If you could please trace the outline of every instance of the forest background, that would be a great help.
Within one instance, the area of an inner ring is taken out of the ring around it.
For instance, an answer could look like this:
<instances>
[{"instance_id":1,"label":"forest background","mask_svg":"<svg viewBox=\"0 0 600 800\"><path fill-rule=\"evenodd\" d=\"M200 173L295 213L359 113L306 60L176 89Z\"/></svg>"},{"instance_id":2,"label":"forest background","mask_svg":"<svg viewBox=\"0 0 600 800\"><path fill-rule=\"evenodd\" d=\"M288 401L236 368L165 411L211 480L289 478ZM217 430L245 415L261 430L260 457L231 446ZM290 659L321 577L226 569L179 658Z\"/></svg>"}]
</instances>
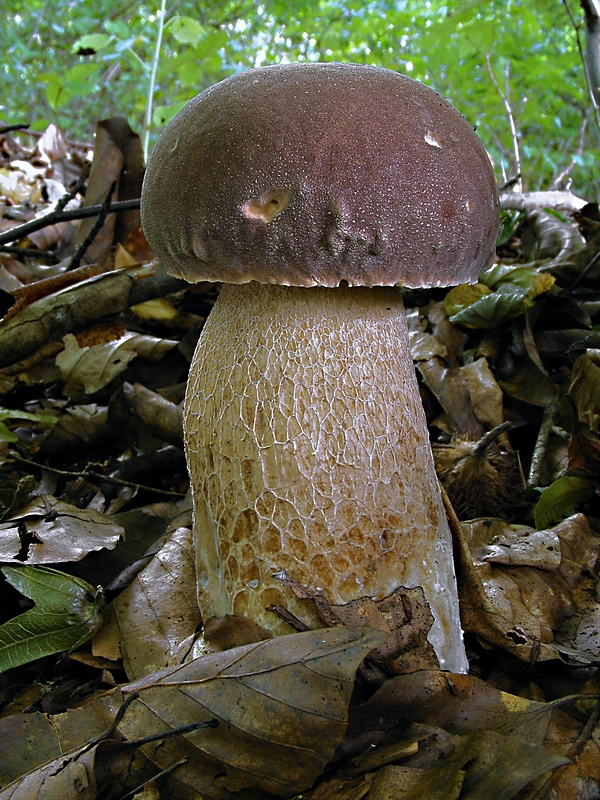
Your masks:
<instances>
[{"instance_id":1,"label":"forest background","mask_svg":"<svg viewBox=\"0 0 600 800\"><path fill-rule=\"evenodd\" d=\"M7 123L25 122L42 131L51 121L68 130L70 136L91 139L97 120L116 115L126 116L131 126L143 136L146 152L168 120L196 93L219 80L252 66L290 61L350 61L390 68L428 84L448 98L476 129L494 162L499 184L520 178L523 190L576 188L579 195L593 200L599 179L594 161L600 142L598 120L586 81L583 57L585 46L583 10L575 0L493 0L483 5L479 1L407 0L299 0L280 2L276 0L207 0L201 4L180 0L151 4L118 0L105 0L100 4L86 0L3 0L2 59L0 70L0 118Z\"/></svg>"}]
</instances>

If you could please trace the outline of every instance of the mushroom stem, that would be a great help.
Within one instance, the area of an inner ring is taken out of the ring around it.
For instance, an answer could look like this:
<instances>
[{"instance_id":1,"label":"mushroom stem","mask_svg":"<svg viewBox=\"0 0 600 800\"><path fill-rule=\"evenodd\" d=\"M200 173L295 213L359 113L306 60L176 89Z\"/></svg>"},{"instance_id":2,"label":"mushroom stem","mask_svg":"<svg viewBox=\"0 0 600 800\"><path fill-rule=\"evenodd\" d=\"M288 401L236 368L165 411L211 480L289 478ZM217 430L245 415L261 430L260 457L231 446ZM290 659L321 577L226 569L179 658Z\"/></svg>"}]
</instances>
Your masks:
<instances>
[{"instance_id":1,"label":"mushroom stem","mask_svg":"<svg viewBox=\"0 0 600 800\"><path fill-rule=\"evenodd\" d=\"M195 505L195 540L200 603L204 619L231 614L248 617L274 633L290 632L288 626L265 608L272 604L284 605L302 620L314 623L307 608L273 578L274 571L285 569L295 581L326 596L332 604L343 604L364 596L383 599L400 587L422 587L435 620L428 636L443 669L465 673L468 667L461 632L451 538L436 477L426 423L411 357L401 294L396 288L339 287L334 289L283 287L253 283L224 286L200 338L190 372L185 409L185 439Z\"/></svg>"}]
</instances>

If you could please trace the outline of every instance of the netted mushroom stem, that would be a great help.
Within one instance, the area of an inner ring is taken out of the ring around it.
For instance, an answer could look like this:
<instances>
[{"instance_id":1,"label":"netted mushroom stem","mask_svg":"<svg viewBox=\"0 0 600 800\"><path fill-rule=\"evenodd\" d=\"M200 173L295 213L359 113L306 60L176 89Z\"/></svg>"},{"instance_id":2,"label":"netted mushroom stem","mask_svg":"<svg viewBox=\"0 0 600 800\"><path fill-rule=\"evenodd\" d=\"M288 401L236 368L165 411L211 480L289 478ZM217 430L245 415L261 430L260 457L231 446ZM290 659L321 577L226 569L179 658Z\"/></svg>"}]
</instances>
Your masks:
<instances>
[{"instance_id":1,"label":"netted mushroom stem","mask_svg":"<svg viewBox=\"0 0 600 800\"><path fill-rule=\"evenodd\" d=\"M422 586L435 620L428 637L444 669L461 672L467 669L459 618L451 539L439 493L424 416L410 354L400 291L387 288L298 288L251 284L225 286L203 330L193 361L187 390L185 437L194 498L199 598L204 619L231 614L246 616L277 634L290 631L266 606L283 605L312 624L306 608L272 577L274 571L285 569L298 583L325 594L332 604L341 604L365 596L383 599L399 587Z\"/></svg>"}]
</instances>

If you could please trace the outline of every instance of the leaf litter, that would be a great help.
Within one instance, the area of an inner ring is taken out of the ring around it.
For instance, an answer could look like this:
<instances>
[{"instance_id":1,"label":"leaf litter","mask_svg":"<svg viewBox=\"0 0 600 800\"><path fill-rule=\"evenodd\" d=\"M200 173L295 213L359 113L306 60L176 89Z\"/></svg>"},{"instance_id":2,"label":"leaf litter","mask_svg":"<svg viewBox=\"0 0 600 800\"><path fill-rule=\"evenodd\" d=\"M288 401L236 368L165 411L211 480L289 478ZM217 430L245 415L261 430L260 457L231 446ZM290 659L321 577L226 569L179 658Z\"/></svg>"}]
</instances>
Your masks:
<instances>
[{"instance_id":1,"label":"leaf litter","mask_svg":"<svg viewBox=\"0 0 600 800\"><path fill-rule=\"evenodd\" d=\"M213 285L188 286L161 273L142 235L136 204L143 172L138 139L118 120L100 123L94 151L71 142L53 125L33 145L26 134L2 133L2 233L60 209L53 219L10 242L0 234L0 288L5 316L0 323L1 444L0 553L4 574L2 622L14 626L26 614L71 620L60 631L87 624L81 643L74 636L44 654L35 650L2 677L2 797L122 797L161 775L156 789L163 797L291 797L330 800L401 798L574 798L600 784L598 529L598 358L600 213L593 203L565 216L538 209L505 212L510 239L500 245L498 262L473 287L405 294L413 355L418 371L440 478L446 489L456 543L461 609L471 670L469 677L439 672L425 638L427 610L412 589L383 606L365 598L343 609L328 606L325 598L306 597L329 629L240 646L220 654L193 656L201 622L195 600L187 479L181 439L181 407L191 352L217 293ZM81 221L60 213L103 204L110 191L112 202L129 201L126 210ZM35 573L53 584L62 601L30 592L15 577ZM235 644L239 625L233 617L224 633ZM94 588L101 583L109 603L103 612ZM216 728L185 728L216 718Z\"/></svg>"}]
</instances>

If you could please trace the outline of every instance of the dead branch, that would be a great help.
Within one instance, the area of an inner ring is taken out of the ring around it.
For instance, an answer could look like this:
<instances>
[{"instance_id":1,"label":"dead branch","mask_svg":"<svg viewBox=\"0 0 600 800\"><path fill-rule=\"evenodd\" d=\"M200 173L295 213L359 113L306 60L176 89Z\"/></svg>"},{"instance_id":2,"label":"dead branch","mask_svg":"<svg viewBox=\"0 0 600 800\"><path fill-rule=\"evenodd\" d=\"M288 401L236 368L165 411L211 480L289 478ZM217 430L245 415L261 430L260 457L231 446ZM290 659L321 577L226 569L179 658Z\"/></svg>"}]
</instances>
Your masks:
<instances>
[{"instance_id":1,"label":"dead branch","mask_svg":"<svg viewBox=\"0 0 600 800\"><path fill-rule=\"evenodd\" d=\"M550 208L567 212L579 211L586 204L586 200L580 198L568 191L512 192L514 191L500 192L500 208L505 209L523 210L528 212L539 209Z\"/></svg>"},{"instance_id":2,"label":"dead branch","mask_svg":"<svg viewBox=\"0 0 600 800\"><path fill-rule=\"evenodd\" d=\"M187 285L185 282L171 277L158 267L158 261L142 266L136 266L100 274L31 303L9 319L5 324L0 322L0 367L6 366L24 357L49 341L60 339L67 333L78 330L102 318L112 316L146 300L174 292Z\"/></svg>"}]
</instances>

